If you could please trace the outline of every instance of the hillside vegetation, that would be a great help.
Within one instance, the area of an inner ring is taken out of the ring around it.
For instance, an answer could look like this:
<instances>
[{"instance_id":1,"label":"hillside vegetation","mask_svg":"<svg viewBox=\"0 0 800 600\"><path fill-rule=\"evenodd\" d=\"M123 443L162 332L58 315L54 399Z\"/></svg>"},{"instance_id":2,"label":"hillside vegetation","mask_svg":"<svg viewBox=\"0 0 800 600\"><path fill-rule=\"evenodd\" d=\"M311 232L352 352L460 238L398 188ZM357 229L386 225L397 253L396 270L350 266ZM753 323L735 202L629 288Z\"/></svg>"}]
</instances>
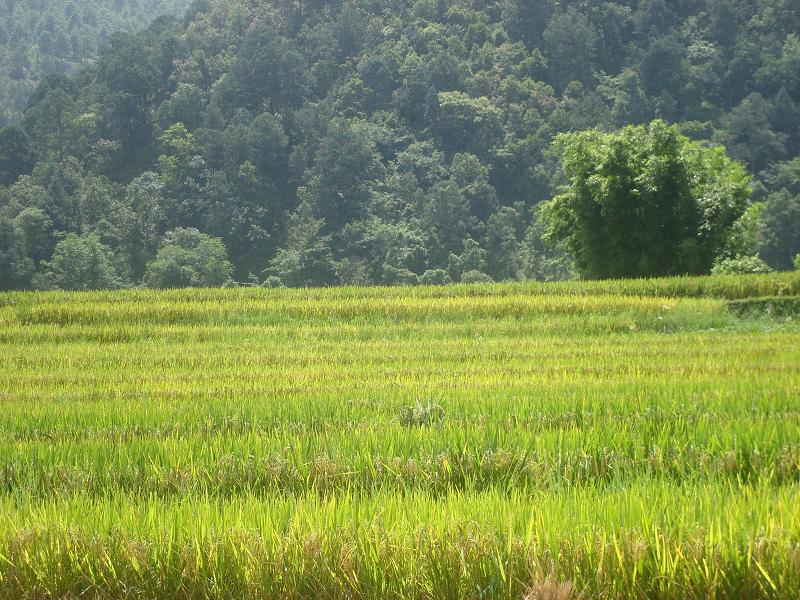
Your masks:
<instances>
[{"instance_id":1,"label":"hillside vegetation","mask_svg":"<svg viewBox=\"0 0 800 600\"><path fill-rule=\"evenodd\" d=\"M110 36L96 63L71 78L49 77L33 95L20 124L0 132L0 249L10 266L0 282L4 288L107 288L143 284L150 287L220 285L228 280L290 285L433 283L519 279L560 279L572 275L571 259L562 249L544 246L536 205L554 196L564 179L551 143L556 133L597 128L605 131L662 118L695 139L722 145L754 175L754 202L737 228L750 256L758 254L775 269L789 269L800 250L800 77L800 14L793 0L625 0L500 0L330 1L197 0L183 19L161 18L142 33ZM68 265L88 262L100 265L89 275ZM765 269L763 262L739 262L728 268Z\"/></svg>"},{"instance_id":2,"label":"hillside vegetation","mask_svg":"<svg viewBox=\"0 0 800 600\"><path fill-rule=\"evenodd\" d=\"M0 294L0 597L297 598L568 598L796 598L800 592L800 412L800 329L797 322L800 274L789 275L580 283L313 290L206 290Z\"/></svg>"},{"instance_id":3,"label":"hillside vegetation","mask_svg":"<svg viewBox=\"0 0 800 600\"><path fill-rule=\"evenodd\" d=\"M137 31L145 28L156 16L164 14L178 15L187 8L191 0L1 0L0 5L0 127L19 119L31 95L40 81L49 74L71 74L91 62L109 36L118 31Z\"/></svg>"}]
</instances>

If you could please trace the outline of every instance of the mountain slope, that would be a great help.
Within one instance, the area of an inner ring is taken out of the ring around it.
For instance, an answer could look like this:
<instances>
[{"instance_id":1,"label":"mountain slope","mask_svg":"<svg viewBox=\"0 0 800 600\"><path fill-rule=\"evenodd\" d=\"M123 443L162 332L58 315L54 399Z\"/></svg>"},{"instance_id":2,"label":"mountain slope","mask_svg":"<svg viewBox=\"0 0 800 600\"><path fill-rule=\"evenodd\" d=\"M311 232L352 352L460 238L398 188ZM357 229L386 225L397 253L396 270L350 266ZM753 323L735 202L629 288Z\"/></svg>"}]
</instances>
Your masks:
<instances>
[{"instance_id":1,"label":"mountain slope","mask_svg":"<svg viewBox=\"0 0 800 600\"><path fill-rule=\"evenodd\" d=\"M144 27L156 16L163 14L180 14L189 5L189 0L91 0L62 2L53 0L3 0L0 4L0 126L19 117L36 85L45 75L72 73L92 59L108 36L117 31L133 31Z\"/></svg>"},{"instance_id":2,"label":"mountain slope","mask_svg":"<svg viewBox=\"0 0 800 600\"><path fill-rule=\"evenodd\" d=\"M34 94L20 130L6 131L0 145L0 214L14 225L19 245L35 221L47 234L36 249L18 249L32 261L14 286L43 285L59 231L93 235L109 249L118 280L138 283L176 228L194 228L223 240L241 282L251 274L289 285L369 283L563 277L570 273L566 257L543 246L533 207L551 195L561 179L549 144L557 132L595 127L610 129L658 118L679 123L689 136L723 144L757 176L754 199L768 201L755 227L759 249L775 267L787 268L800 243L792 232L800 229L800 109L800 16L790 1L705 0L694 2L580 0L567 2L419 0L414 2L198 0L183 20L160 19L145 32L111 38L95 64L71 79L50 79ZM193 269L192 258L165 249L178 270ZM25 208L39 208L44 214L18 222ZM1 162L13 143L16 164Z\"/></svg>"}]
</instances>

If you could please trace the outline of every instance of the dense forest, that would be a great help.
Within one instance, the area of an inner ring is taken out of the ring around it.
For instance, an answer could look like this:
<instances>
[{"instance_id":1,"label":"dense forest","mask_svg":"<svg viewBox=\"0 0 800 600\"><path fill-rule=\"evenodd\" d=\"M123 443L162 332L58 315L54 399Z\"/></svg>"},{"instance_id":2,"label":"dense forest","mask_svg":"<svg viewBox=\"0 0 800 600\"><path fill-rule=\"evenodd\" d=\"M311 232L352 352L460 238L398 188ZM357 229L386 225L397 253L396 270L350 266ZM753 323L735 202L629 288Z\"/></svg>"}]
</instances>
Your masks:
<instances>
[{"instance_id":1,"label":"dense forest","mask_svg":"<svg viewBox=\"0 0 800 600\"><path fill-rule=\"evenodd\" d=\"M606 131L659 119L676 124L688 138L723 146L753 174L751 205L735 228L749 256L758 254L774 269L790 269L800 246L800 16L795 0L339 0L196 0L183 18L160 17L141 33L109 35L95 61L75 74L46 76L32 95L19 122L0 129L0 287L78 289L140 285L156 287L219 285L234 281L251 285L385 284L564 278L574 274L569 253L544 243L538 205L556 194L565 179L552 143L558 133L595 128ZM89 29L104 27L84 5L67 3L53 30L41 3L5 1L1 12L31 16L0 22L4 67L0 90L29 79L31 54L57 56L63 72L83 53ZM147 4L117 1L130 15ZM38 34L36 52L19 40Z\"/></svg>"},{"instance_id":2,"label":"dense forest","mask_svg":"<svg viewBox=\"0 0 800 600\"><path fill-rule=\"evenodd\" d=\"M39 81L48 74L70 74L87 64L96 56L101 45L112 33L119 31L134 31L142 29L156 16L164 14L182 14L188 6L190 0L9 0L0 0L0 127L18 119Z\"/></svg>"}]
</instances>

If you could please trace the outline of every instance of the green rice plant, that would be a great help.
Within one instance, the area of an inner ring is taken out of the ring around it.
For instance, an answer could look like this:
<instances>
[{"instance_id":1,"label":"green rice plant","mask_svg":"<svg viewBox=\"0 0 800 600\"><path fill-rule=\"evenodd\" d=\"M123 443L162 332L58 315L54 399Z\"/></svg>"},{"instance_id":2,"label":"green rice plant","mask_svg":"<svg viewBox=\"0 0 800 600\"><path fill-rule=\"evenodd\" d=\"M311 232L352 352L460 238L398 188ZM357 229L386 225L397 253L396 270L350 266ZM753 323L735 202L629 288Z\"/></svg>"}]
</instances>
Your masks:
<instances>
[{"instance_id":1,"label":"green rice plant","mask_svg":"<svg viewBox=\"0 0 800 600\"><path fill-rule=\"evenodd\" d=\"M791 306L800 292L800 274L598 282L535 283L379 289L273 290L250 289L0 294L0 598L86 597L209 598L275 597L298 598L797 598L800 588L800 320L749 307Z\"/></svg>"}]
</instances>

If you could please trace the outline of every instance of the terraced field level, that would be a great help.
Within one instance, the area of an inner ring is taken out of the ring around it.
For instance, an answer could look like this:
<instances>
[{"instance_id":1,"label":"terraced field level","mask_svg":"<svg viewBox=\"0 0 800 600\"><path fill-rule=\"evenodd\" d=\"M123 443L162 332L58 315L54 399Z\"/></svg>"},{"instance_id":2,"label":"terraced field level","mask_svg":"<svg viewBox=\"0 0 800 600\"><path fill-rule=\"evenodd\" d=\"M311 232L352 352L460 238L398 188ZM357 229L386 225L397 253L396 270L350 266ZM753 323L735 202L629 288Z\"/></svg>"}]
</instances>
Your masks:
<instances>
[{"instance_id":1,"label":"terraced field level","mask_svg":"<svg viewBox=\"0 0 800 600\"><path fill-rule=\"evenodd\" d=\"M800 594L800 318L797 310L800 274L617 282L380 289L182 291L0 295L0 598L546 598L797 598Z\"/></svg>"}]
</instances>

